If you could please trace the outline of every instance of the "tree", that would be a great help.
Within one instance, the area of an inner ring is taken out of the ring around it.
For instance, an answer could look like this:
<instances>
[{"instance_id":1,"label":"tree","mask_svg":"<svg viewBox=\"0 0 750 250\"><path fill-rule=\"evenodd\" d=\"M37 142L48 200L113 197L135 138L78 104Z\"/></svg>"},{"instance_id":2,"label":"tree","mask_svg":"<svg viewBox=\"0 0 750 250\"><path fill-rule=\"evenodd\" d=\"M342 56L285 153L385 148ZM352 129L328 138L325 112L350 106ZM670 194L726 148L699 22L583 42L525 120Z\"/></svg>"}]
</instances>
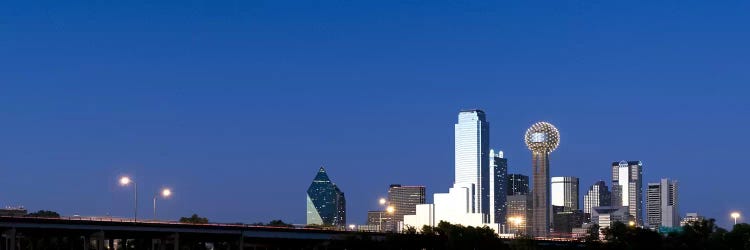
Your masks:
<instances>
[{"instance_id":1,"label":"tree","mask_svg":"<svg viewBox=\"0 0 750 250\"><path fill-rule=\"evenodd\" d=\"M57 212L45 210L39 210L39 211L32 213L27 214L26 217L32 217L51 218L60 218L60 214L57 213Z\"/></svg>"},{"instance_id":2,"label":"tree","mask_svg":"<svg viewBox=\"0 0 750 250\"><path fill-rule=\"evenodd\" d=\"M206 224L210 221L207 218L198 216L197 214L194 214L190 217L181 217L179 221L179 222L183 223L200 224Z\"/></svg>"},{"instance_id":3,"label":"tree","mask_svg":"<svg viewBox=\"0 0 750 250\"><path fill-rule=\"evenodd\" d=\"M295 227L291 224L286 223L281 220L271 220L267 225L267 226L278 227L283 227L292 228Z\"/></svg>"}]
</instances>

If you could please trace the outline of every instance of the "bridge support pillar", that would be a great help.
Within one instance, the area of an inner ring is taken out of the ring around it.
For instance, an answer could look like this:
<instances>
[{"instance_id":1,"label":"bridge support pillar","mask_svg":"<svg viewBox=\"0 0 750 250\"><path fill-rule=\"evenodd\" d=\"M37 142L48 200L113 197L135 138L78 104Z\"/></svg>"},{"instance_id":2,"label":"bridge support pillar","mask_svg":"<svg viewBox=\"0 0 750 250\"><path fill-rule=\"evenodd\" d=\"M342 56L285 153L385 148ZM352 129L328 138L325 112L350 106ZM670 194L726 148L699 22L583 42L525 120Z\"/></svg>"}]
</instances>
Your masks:
<instances>
[{"instance_id":1,"label":"bridge support pillar","mask_svg":"<svg viewBox=\"0 0 750 250\"><path fill-rule=\"evenodd\" d=\"M97 250L104 250L105 248L105 244L106 244L104 231L100 231L98 232L93 234L89 237L84 237L86 238L86 242L85 249L88 250L91 241L90 239L93 238L95 242Z\"/></svg>"},{"instance_id":2,"label":"bridge support pillar","mask_svg":"<svg viewBox=\"0 0 750 250\"><path fill-rule=\"evenodd\" d=\"M180 249L179 244L180 240L179 239L179 233L175 233L172 235L173 241L173 248L174 250L178 250Z\"/></svg>"},{"instance_id":3,"label":"bridge support pillar","mask_svg":"<svg viewBox=\"0 0 750 250\"><path fill-rule=\"evenodd\" d=\"M17 250L16 239L16 230L17 229L13 228L3 232L3 233L6 237L6 243L5 241L6 247L5 249L10 250Z\"/></svg>"},{"instance_id":4,"label":"bridge support pillar","mask_svg":"<svg viewBox=\"0 0 750 250\"><path fill-rule=\"evenodd\" d=\"M238 249L240 250L244 250L245 249L244 242L244 232L241 232L240 237L238 246L239 245Z\"/></svg>"}]
</instances>

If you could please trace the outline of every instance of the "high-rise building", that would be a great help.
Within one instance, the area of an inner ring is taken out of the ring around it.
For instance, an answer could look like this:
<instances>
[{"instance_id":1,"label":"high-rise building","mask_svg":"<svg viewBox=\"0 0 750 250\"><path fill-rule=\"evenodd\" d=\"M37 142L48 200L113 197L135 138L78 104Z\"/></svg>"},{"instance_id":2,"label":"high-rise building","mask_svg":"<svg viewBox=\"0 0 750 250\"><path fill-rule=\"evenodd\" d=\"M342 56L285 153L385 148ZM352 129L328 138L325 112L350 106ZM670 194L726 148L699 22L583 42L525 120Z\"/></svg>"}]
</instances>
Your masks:
<instances>
[{"instance_id":1,"label":"high-rise building","mask_svg":"<svg viewBox=\"0 0 750 250\"><path fill-rule=\"evenodd\" d=\"M593 207L604 206L611 206L611 194L605 182L600 180L593 185L589 188L587 193L584 197L584 204L583 208L584 218L588 218L584 221L590 222Z\"/></svg>"},{"instance_id":2,"label":"high-rise building","mask_svg":"<svg viewBox=\"0 0 750 250\"><path fill-rule=\"evenodd\" d=\"M486 120L485 113L481 110L467 110L459 112L458 122L455 126L455 188L465 188L469 190L470 202L470 213L478 213L489 214L489 181L490 177L489 156L489 124Z\"/></svg>"},{"instance_id":3,"label":"high-rise building","mask_svg":"<svg viewBox=\"0 0 750 250\"><path fill-rule=\"evenodd\" d=\"M511 195L507 196L507 222L508 228L510 233L522 235L526 235L529 233L530 221L532 216L531 203L531 195L527 194L520 194L516 195Z\"/></svg>"},{"instance_id":4,"label":"high-rise building","mask_svg":"<svg viewBox=\"0 0 750 250\"><path fill-rule=\"evenodd\" d=\"M525 175L519 174L509 174L507 184L508 185L507 192L508 195L522 195L529 194L529 177Z\"/></svg>"},{"instance_id":5,"label":"high-rise building","mask_svg":"<svg viewBox=\"0 0 750 250\"><path fill-rule=\"evenodd\" d=\"M506 222L507 180L507 160L502 151L495 153L495 150L490 150L490 193L490 223L497 224L505 224Z\"/></svg>"},{"instance_id":6,"label":"high-rise building","mask_svg":"<svg viewBox=\"0 0 750 250\"><path fill-rule=\"evenodd\" d=\"M371 226L371 228L374 228L374 231L383 231L387 228L392 228L393 223L389 223L393 220L391 215L385 211L368 211L367 216L367 225Z\"/></svg>"},{"instance_id":7,"label":"high-rise building","mask_svg":"<svg viewBox=\"0 0 750 250\"><path fill-rule=\"evenodd\" d=\"M469 110L459 112L458 122L455 126L455 183L446 193L435 193L433 197L433 204L419 204L416 208L416 214L404 216L403 226L419 228L426 226L436 226L441 220L454 224L479 227L488 226L497 232L501 231L498 224L490 224L491 217L490 200L490 180L497 171L490 170L489 133L489 125L482 110Z\"/></svg>"},{"instance_id":8,"label":"high-rise building","mask_svg":"<svg viewBox=\"0 0 750 250\"><path fill-rule=\"evenodd\" d=\"M647 191L647 200L646 209L648 226L652 228L657 228L664 227L671 228L679 226L679 217L677 209L678 202L677 187L677 182L664 178L658 183L649 183Z\"/></svg>"},{"instance_id":9,"label":"high-rise building","mask_svg":"<svg viewBox=\"0 0 750 250\"><path fill-rule=\"evenodd\" d=\"M563 211L574 211L579 209L579 179L576 177L551 177L551 205L555 206L559 206L563 207Z\"/></svg>"},{"instance_id":10,"label":"high-rise building","mask_svg":"<svg viewBox=\"0 0 750 250\"><path fill-rule=\"evenodd\" d=\"M531 126L527 131L525 137L525 141L528 147L532 152L532 173L533 178L532 203L532 236L539 237L545 237L549 235L551 220L550 189L549 156L559 145L559 131L552 124L545 122L540 122Z\"/></svg>"},{"instance_id":11,"label":"high-rise building","mask_svg":"<svg viewBox=\"0 0 750 250\"><path fill-rule=\"evenodd\" d=\"M642 169L643 165L641 161L621 161L612 163L612 199L611 206L624 206L628 207L629 221L633 221L639 226L643 226L643 211Z\"/></svg>"},{"instance_id":12,"label":"high-rise building","mask_svg":"<svg viewBox=\"0 0 750 250\"><path fill-rule=\"evenodd\" d=\"M328 226L341 227L346 226L346 206L344 194L329 178L324 168L321 167L307 191L307 224L312 224Z\"/></svg>"},{"instance_id":13,"label":"high-rise building","mask_svg":"<svg viewBox=\"0 0 750 250\"><path fill-rule=\"evenodd\" d=\"M416 208L418 204L423 204L426 202L425 197L425 186L403 186L399 184L393 184L389 186L388 197L389 206L394 206L393 219L393 225L397 225L398 223L403 221L404 215L416 214Z\"/></svg>"}]
</instances>

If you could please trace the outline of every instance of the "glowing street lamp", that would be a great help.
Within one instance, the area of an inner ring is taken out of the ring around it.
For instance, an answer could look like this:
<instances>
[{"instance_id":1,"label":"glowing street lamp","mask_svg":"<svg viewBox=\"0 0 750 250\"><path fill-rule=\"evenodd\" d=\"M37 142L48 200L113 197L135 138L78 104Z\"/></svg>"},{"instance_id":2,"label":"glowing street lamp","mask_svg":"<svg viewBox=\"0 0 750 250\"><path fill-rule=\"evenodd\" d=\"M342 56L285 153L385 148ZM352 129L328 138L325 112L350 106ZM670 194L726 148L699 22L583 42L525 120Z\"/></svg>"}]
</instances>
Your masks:
<instances>
[{"instance_id":1,"label":"glowing street lamp","mask_svg":"<svg viewBox=\"0 0 750 250\"><path fill-rule=\"evenodd\" d=\"M355 224L350 224L349 227L351 231L355 231L354 230L356 226Z\"/></svg>"},{"instance_id":2,"label":"glowing street lamp","mask_svg":"<svg viewBox=\"0 0 750 250\"><path fill-rule=\"evenodd\" d=\"M395 232L395 227L396 227L394 223L395 215L394 217L395 210L394 206L389 206L386 208L386 212L390 215L390 219L392 225L393 224L394 230Z\"/></svg>"},{"instance_id":3,"label":"glowing street lamp","mask_svg":"<svg viewBox=\"0 0 750 250\"><path fill-rule=\"evenodd\" d=\"M134 180L127 176L122 176L119 180L120 185L123 186L129 186L132 182L134 189L134 222L137 222L137 184Z\"/></svg>"},{"instance_id":4,"label":"glowing street lamp","mask_svg":"<svg viewBox=\"0 0 750 250\"><path fill-rule=\"evenodd\" d=\"M378 231L381 232L382 232L382 211L377 213L379 214L379 221ZM385 206L387 204L387 200L385 198L381 198L379 199L379 203L381 206Z\"/></svg>"},{"instance_id":5,"label":"glowing street lamp","mask_svg":"<svg viewBox=\"0 0 750 250\"><path fill-rule=\"evenodd\" d=\"M386 212L389 214L393 214L395 212L395 208L393 206L389 206L386 208Z\"/></svg>"},{"instance_id":6,"label":"glowing street lamp","mask_svg":"<svg viewBox=\"0 0 750 250\"><path fill-rule=\"evenodd\" d=\"M634 227L636 223L633 221L629 221L628 224L630 227Z\"/></svg>"},{"instance_id":7,"label":"glowing street lamp","mask_svg":"<svg viewBox=\"0 0 750 250\"><path fill-rule=\"evenodd\" d=\"M730 216L734 219L734 223L736 226L737 222L737 219L741 217L739 216L741 216L739 212L732 212Z\"/></svg>"},{"instance_id":8,"label":"glowing street lamp","mask_svg":"<svg viewBox=\"0 0 750 250\"><path fill-rule=\"evenodd\" d=\"M172 193L171 189L167 188L164 188L160 193L161 197L164 199L165 199L169 198L172 194ZM159 195L160 194L158 194L153 197L153 212L154 220L158 219L157 218L156 213L156 202Z\"/></svg>"}]
</instances>

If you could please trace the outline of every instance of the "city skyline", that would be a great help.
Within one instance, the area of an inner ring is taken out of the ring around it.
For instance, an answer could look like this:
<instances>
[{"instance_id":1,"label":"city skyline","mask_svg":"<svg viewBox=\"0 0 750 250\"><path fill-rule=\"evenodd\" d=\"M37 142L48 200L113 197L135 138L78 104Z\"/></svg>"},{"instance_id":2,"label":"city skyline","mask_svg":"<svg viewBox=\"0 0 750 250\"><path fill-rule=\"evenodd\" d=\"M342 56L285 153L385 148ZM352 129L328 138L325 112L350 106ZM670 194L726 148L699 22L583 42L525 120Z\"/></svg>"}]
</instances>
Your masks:
<instances>
[{"instance_id":1,"label":"city skyline","mask_svg":"<svg viewBox=\"0 0 750 250\"><path fill-rule=\"evenodd\" d=\"M316 168L323 165L347 196L348 222L364 223L367 210L378 210L378 198L386 196L391 182L427 186L427 202L454 182L453 137L456 111L483 108L492 124L491 145L508 159L508 173L531 175L532 162L521 136L532 123L545 120L559 127L565 138L562 146L551 157L550 176L577 176L583 188L604 179L611 188L610 162L637 159L644 163L643 183L668 178L679 181L679 213L696 212L727 227L734 223L728 212L750 210L750 200L730 194L740 189L750 170L737 165L736 156L743 154L750 135L741 132L750 125L747 62L750 40L748 2L642 2L638 3L524 2L346 2L302 3L282 0L270 2L189 2L159 1L148 3L125 1L97 4L81 1L14 1L0 8L2 20L0 52L0 161L2 189L0 205L22 205L31 210L53 210L66 215L131 217L133 188L118 186L117 177L127 175L138 181L140 217L149 217L153 195L162 187L175 188L172 198L158 204L158 218L174 219L196 213L218 222L266 222L275 218L302 225L306 219L299 206ZM274 203L272 208L257 203Z\"/></svg>"}]
</instances>

